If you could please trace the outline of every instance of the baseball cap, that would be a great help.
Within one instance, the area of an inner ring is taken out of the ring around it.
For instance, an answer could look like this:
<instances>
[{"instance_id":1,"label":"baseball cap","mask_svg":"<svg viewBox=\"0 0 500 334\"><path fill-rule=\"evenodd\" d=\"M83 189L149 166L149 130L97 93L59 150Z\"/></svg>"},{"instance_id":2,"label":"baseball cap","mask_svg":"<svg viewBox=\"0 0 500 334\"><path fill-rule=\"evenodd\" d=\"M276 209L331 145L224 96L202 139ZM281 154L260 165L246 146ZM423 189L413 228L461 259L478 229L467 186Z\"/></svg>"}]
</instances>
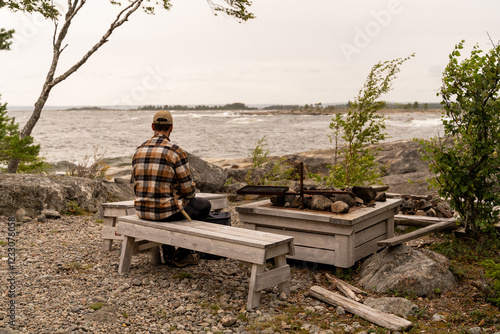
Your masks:
<instances>
[{"instance_id":1,"label":"baseball cap","mask_svg":"<svg viewBox=\"0 0 500 334\"><path fill-rule=\"evenodd\" d=\"M162 110L155 113L153 120L154 125L155 124L164 125L173 124L173 120L172 116L170 112L166 110Z\"/></svg>"}]
</instances>

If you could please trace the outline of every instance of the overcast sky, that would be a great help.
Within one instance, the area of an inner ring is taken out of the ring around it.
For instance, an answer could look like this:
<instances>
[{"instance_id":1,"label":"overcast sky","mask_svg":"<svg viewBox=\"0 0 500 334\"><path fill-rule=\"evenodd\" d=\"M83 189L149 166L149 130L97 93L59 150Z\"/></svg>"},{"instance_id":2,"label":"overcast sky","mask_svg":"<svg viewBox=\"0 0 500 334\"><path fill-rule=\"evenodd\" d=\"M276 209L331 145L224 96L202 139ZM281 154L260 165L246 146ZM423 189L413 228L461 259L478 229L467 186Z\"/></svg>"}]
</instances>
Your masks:
<instances>
[{"instance_id":1,"label":"overcast sky","mask_svg":"<svg viewBox=\"0 0 500 334\"><path fill-rule=\"evenodd\" d=\"M293 104L346 102L356 96L372 66L379 61L408 56L414 52L416 56L403 65L391 93L385 96L386 100L396 102L438 102L437 91L440 85L442 73L455 44L465 38L468 52L476 42L485 50L491 47L487 32L495 42L500 40L500 1L426 0L356 0L352 1L316 0L255 0L251 8L257 19L244 23L222 16L214 16L204 0L172 0L173 6L169 12L160 10L153 16L138 12L112 35L109 41L77 72L54 88L47 103L51 106L113 105L222 104L241 102L248 104ZM50 63L53 25L36 15L31 16L2 9L0 13L0 27L16 29L17 35L11 51L0 51L0 91L2 101L14 105L33 105L39 94ZM80 58L103 34L119 8L104 0L89 0L71 27L57 74L60 74Z\"/></svg>"}]
</instances>

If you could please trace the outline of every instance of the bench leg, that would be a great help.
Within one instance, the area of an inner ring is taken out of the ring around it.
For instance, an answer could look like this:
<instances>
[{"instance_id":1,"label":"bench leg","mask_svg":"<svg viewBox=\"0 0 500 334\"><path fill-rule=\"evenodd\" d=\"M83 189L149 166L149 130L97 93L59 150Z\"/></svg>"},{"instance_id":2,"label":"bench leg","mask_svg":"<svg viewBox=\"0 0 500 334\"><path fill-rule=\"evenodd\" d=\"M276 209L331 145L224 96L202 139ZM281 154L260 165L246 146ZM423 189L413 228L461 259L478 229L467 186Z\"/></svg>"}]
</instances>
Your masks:
<instances>
[{"instance_id":1,"label":"bench leg","mask_svg":"<svg viewBox=\"0 0 500 334\"><path fill-rule=\"evenodd\" d=\"M155 247L150 248L149 252L152 265L158 265L162 264L161 257L160 253L159 246L155 246Z\"/></svg>"},{"instance_id":2,"label":"bench leg","mask_svg":"<svg viewBox=\"0 0 500 334\"><path fill-rule=\"evenodd\" d=\"M113 239L103 239L102 248L103 246L103 251L111 251L112 249ZM106 223L105 222L105 227L111 227L109 228L115 227L116 223L115 218L106 217L104 219Z\"/></svg>"},{"instance_id":3,"label":"bench leg","mask_svg":"<svg viewBox=\"0 0 500 334\"><path fill-rule=\"evenodd\" d=\"M122 244L119 267L118 270L119 274L121 274L128 273L130 268L132 257L134 250L135 238L133 237L125 237L125 239Z\"/></svg>"},{"instance_id":4,"label":"bench leg","mask_svg":"<svg viewBox=\"0 0 500 334\"><path fill-rule=\"evenodd\" d=\"M260 290L257 286L258 280L258 275L262 274L265 270L265 266L264 265L252 264L251 274L249 288L248 300L247 305L247 309L250 310L258 306L260 302Z\"/></svg>"},{"instance_id":5,"label":"bench leg","mask_svg":"<svg viewBox=\"0 0 500 334\"><path fill-rule=\"evenodd\" d=\"M286 281L278 284L278 286L280 294L284 292L288 297L290 294L290 281L288 280ZM274 261L276 269L287 266L286 257L285 255L282 255L275 258L274 257Z\"/></svg>"}]
</instances>

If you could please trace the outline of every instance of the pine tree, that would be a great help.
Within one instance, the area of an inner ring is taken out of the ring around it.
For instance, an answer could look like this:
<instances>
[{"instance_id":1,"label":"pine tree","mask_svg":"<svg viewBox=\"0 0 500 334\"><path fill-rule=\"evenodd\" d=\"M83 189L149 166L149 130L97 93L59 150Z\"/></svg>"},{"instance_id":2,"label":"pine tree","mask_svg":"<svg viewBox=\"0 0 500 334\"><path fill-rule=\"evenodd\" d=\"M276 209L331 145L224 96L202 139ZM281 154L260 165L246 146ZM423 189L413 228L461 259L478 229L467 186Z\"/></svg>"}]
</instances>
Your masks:
<instances>
[{"instance_id":1,"label":"pine tree","mask_svg":"<svg viewBox=\"0 0 500 334\"><path fill-rule=\"evenodd\" d=\"M34 145L31 135L21 139L19 135L19 125L15 123L15 119L8 116L7 113L7 104L0 104L0 170L5 171L6 163L13 159L18 159L20 162L18 171L25 172L34 171L42 169L45 163L39 157L40 145Z\"/></svg>"}]
</instances>

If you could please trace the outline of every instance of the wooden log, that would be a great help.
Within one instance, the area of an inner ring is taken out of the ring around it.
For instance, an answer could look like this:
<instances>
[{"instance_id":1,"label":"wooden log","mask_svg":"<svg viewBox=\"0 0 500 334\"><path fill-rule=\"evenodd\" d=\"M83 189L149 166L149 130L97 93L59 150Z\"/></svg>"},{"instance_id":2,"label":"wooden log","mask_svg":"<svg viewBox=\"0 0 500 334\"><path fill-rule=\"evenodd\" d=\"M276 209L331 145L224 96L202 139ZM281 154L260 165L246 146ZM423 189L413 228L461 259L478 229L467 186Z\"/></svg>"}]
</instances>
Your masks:
<instances>
[{"instance_id":1,"label":"wooden log","mask_svg":"<svg viewBox=\"0 0 500 334\"><path fill-rule=\"evenodd\" d=\"M396 225L406 225L411 226L424 227L432 225L438 223L447 221L451 221L456 222L456 218L443 218L423 216L405 215L394 215L394 221Z\"/></svg>"},{"instance_id":2,"label":"wooden log","mask_svg":"<svg viewBox=\"0 0 500 334\"><path fill-rule=\"evenodd\" d=\"M361 300L355 295L354 291L347 286L344 282L334 277L327 274L326 275L327 279L336 286L338 290L342 292L345 296L355 301L360 302Z\"/></svg>"},{"instance_id":3,"label":"wooden log","mask_svg":"<svg viewBox=\"0 0 500 334\"><path fill-rule=\"evenodd\" d=\"M430 195L414 195L406 194L390 193L386 193L386 197L389 198L409 198L418 200L420 199L424 199L429 200L433 197Z\"/></svg>"},{"instance_id":4,"label":"wooden log","mask_svg":"<svg viewBox=\"0 0 500 334\"><path fill-rule=\"evenodd\" d=\"M352 300L318 286L312 286L309 293L313 297L314 297L334 306L342 306L347 311L375 324L389 329L393 331L405 331L413 327L413 323L405 319L392 314L388 314Z\"/></svg>"},{"instance_id":5,"label":"wooden log","mask_svg":"<svg viewBox=\"0 0 500 334\"><path fill-rule=\"evenodd\" d=\"M377 246L385 247L397 245L429 234L449 227L454 227L452 226L459 227L456 225L456 221L450 220L452 221L446 221L435 224L419 229L415 231L384 240L378 241Z\"/></svg>"},{"instance_id":6,"label":"wooden log","mask_svg":"<svg viewBox=\"0 0 500 334\"><path fill-rule=\"evenodd\" d=\"M327 279L331 282L339 282L344 285L354 292L360 294L367 295L367 292L352 285L347 282L341 280L335 277L328 274L326 274Z\"/></svg>"}]
</instances>

